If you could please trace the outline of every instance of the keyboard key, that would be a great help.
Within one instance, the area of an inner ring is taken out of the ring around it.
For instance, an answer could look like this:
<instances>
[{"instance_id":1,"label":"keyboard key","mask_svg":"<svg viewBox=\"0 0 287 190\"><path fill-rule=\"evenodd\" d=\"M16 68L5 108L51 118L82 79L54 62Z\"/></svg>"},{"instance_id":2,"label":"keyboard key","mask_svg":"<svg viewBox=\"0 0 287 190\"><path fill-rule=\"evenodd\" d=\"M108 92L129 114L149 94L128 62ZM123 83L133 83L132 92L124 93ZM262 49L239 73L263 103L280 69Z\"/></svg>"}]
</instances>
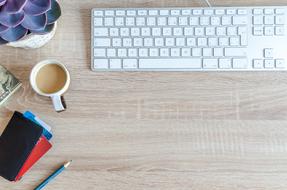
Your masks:
<instances>
[{"instance_id":1,"label":"keyboard key","mask_svg":"<svg viewBox=\"0 0 287 190\"><path fill-rule=\"evenodd\" d=\"M179 57L180 56L180 52L181 52L179 48L171 48L171 56L174 57Z\"/></svg>"},{"instance_id":2,"label":"keyboard key","mask_svg":"<svg viewBox=\"0 0 287 190\"><path fill-rule=\"evenodd\" d=\"M149 56L154 57L160 56L159 55L159 50L156 48L150 48L149 51Z\"/></svg>"},{"instance_id":3,"label":"keyboard key","mask_svg":"<svg viewBox=\"0 0 287 190\"><path fill-rule=\"evenodd\" d=\"M94 16L97 16L95 17L99 16L103 16L103 11L94 11Z\"/></svg>"},{"instance_id":4,"label":"keyboard key","mask_svg":"<svg viewBox=\"0 0 287 190\"><path fill-rule=\"evenodd\" d=\"M145 37L148 36L152 35L151 34L150 28L146 27L142 28L141 29L141 35Z\"/></svg>"},{"instance_id":5,"label":"keyboard key","mask_svg":"<svg viewBox=\"0 0 287 190\"><path fill-rule=\"evenodd\" d=\"M219 59L219 68L224 69L231 69L232 65L231 63L231 59Z\"/></svg>"},{"instance_id":6,"label":"keyboard key","mask_svg":"<svg viewBox=\"0 0 287 190\"><path fill-rule=\"evenodd\" d=\"M128 38L124 38L122 39L123 45L121 46L126 47L131 47L132 45L132 39Z\"/></svg>"},{"instance_id":7,"label":"keyboard key","mask_svg":"<svg viewBox=\"0 0 287 190\"><path fill-rule=\"evenodd\" d=\"M145 18L143 17L137 17L136 20L136 25L139 26L145 26Z\"/></svg>"},{"instance_id":8,"label":"keyboard key","mask_svg":"<svg viewBox=\"0 0 287 190\"><path fill-rule=\"evenodd\" d=\"M185 38L176 38L176 46L179 47L185 46Z\"/></svg>"},{"instance_id":9,"label":"keyboard key","mask_svg":"<svg viewBox=\"0 0 287 190\"><path fill-rule=\"evenodd\" d=\"M154 17L148 17L147 20L147 25L150 26L155 26L156 24L156 18Z\"/></svg>"},{"instance_id":10,"label":"keyboard key","mask_svg":"<svg viewBox=\"0 0 287 190\"><path fill-rule=\"evenodd\" d=\"M245 9L240 9L236 12L240 15L245 15L249 12Z\"/></svg>"},{"instance_id":11,"label":"keyboard key","mask_svg":"<svg viewBox=\"0 0 287 190\"><path fill-rule=\"evenodd\" d=\"M129 49L128 50L128 56L131 57L137 57L138 56L137 53L137 49L133 48Z\"/></svg>"},{"instance_id":12,"label":"keyboard key","mask_svg":"<svg viewBox=\"0 0 287 190\"><path fill-rule=\"evenodd\" d=\"M215 27L206 27L205 29L205 33L207 36L211 36L215 35Z\"/></svg>"},{"instance_id":13,"label":"keyboard key","mask_svg":"<svg viewBox=\"0 0 287 190\"><path fill-rule=\"evenodd\" d=\"M134 38L134 46L137 47L143 46L143 39L141 38Z\"/></svg>"},{"instance_id":14,"label":"keyboard key","mask_svg":"<svg viewBox=\"0 0 287 190\"><path fill-rule=\"evenodd\" d=\"M136 37L140 36L140 29L138 28L131 28L131 32L130 30L131 36L138 36Z\"/></svg>"},{"instance_id":15,"label":"keyboard key","mask_svg":"<svg viewBox=\"0 0 287 190\"><path fill-rule=\"evenodd\" d=\"M200 25L205 26L210 24L210 18L208 17L200 17Z\"/></svg>"},{"instance_id":16,"label":"keyboard key","mask_svg":"<svg viewBox=\"0 0 287 190\"><path fill-rule=\"evenodd\" d=\"M230 40L230 45L233 46L240 46L240 39L237 37L231 37Z\"/></svg>"},{"instance_id":17,"label":"keyboard key","mask_svg":"<svg viewBox=\"0 0 287 190\"><path fill-rule=\"evenodd\" d=\"M142 57L147 57L148 55L148 49L144 48L140 48L139 51L139 56Z\"/></svg>"},{"instance_id":18,"label":"keyboard key","mask_svg":"<svg viewBox=\"0 0 287 190\"><path fill-rule=\"evenodd\" d=\"M193 34L193 28L191 27L186 27L188 28L184 28L184 35L187 36L192 36Z\"/></svg>"},{"instance_id":19,"label":"keyboard key","mask_svg":"<svg viewBox=\"0 0 287 190\"><path fill-rule=\"evenodd\" d=\"M204 28L195 28L194 34L196 35L194 36L203 36L204 34Z\"/></svg>"},{"instance_id":20,"label":"keyboard key","mask_svg":"<svg viewBox=\"0 0 287 190\"><path fill-rule=\"evenodd\" d=\"M213 15L214 13L215 12L211 9L205 9L204 11L204 15Z\"/></svg>"},{"instance_id":21,"label":"keyboard key","mask_svg":"<svg viewBox=\"0 0 287 190\"><path fill-rule=\"evenodd\" d=\"M115 57L116 55L116 49L107 49L107 57Z\"/></svg>"},{"instance_id":22,"label":"keyboard key","mask_svg":"<svg viewBox=\"0 0 287 190\"><path fill-rule=\"evenodd\" d=\"M179 24L180 26L184 26L188 25L188 17L179 17Z\"/></svg>"},{"instance_id":23,"label":"keyboard key","mask_svg":"<svg viewBox=\"0 0 287 190\"><path fill-rule=\"evenodd\" d=\"M103 18L94 18L94 25L97 26L102 26L103 24Z\"/></svg>"},{"instance_id":24,"label":"keyboard key","mask_svg":"<svg viewBox=\"0 0 287 190\"><path fill-rule=\"evenodd\" d=\"M264 51L264 57L267 58L273 58L274 55L273 50L272 48L265 48Z\"/></svg>"},{"instance_id":25,"label":"keyboard key","mask_svg":"<svg viewBox=\"0 0 287 190\"><path fill-rule=\"evenodd\" d=\"M202 56L202 49L200 48L192 48L192 56Z\"/></svg>"},{"instance_id":26,"label":"keyboard key","mask_svg":"<svg viewBox=\"0 0 287 190\"><path fill-rule=\"evenodd\" d=\"M115 47L120 47L122 44L122 40L119 38L114 38L112 41L112 46Z\"/></svg>"},{"instance_id":27,"label":"keyboard key","mask_svg":"<svg viewBox=\"0 0 287 190\"><path fill-rule=\"evenodd\" d=\"M112 10L109 10L105 11L105 16L114 16L114 11Z\"/></svg>"},{"instance_id":28,"label":"keyboard key","mask_svg":"<svg viewBox=\"0 0 287 190\"><path fill-rule=\"evenodd\" d=\"M108 59L94 59L94 68L97 69L108 69L109 67Z\"/></svg>"},{"instance_id":29,"label":"keyboard key","mask_svg":"<svg viewBox=\"0 0 287 190\"><path fill-rule=\"evenodd\" d=\"M265 59L264 62L264 66L265 68L269 68L270 69L275 67L274 62L274 60L272 59Z\"/></svg>"},{"instance_id":30,"label":"keyboard key","mask_svg":"<svg viewBox=\"0 0 287 190\"><path fill-rule=\"evenodd\" d=\"M195 26L199 25L199 18L197 17L190 17L190 24L191 26Z\"/></svg>"},{"instance_id":31,"label":"keyboard key","mask_svg":"<svg viewBox=\"0 0 287 190\"><path fill-rule=\"evenodd\" d=\"M114 22L113 18L105 18L104 25L107 26L113 26L114 24Z\"/></svg>"},{"instance_id":32,"label":"keyboard key","mask_svg":"<svg viewBox=\"0 0 287 190\"><path fill-rule=\"evenodd\" d=\"M177 17L168 17L168 25L171 26L176 26L177 24Z\"/></svg>"},{"instance_id":33,"label":"keyboard key","mask_svg":"<svg viewBox=\"0 0 287 190\"><path fill-rule=\"evenodd\" d=\"M275 30L275 34L279 36L283 36L284 34L284 27L276 27Z\"/></svg>"},{"instance_id":34,"label":"keyboard key","mask_svg":"<svg viewBox=\"0 0 287 190\"><path fill-rule=\"evenodd\" d=\"M213 47L218 46L218 38L214 37L210 38L208 38L208 46Z\"/></svg>"},{"instance_id":35,"label":"keyboard key","mask_svg":"<svg viewBox=\"0 0 287 190\"><path fill-rule=\"evenodd\" d=\"M222 57L224 52L223 53L223 48L214 48L214 56L218 57Z\"/></svg>"},{"instance_id":36,"label":"keyboard key","mask_svg":"<svg viewBox=\"0 0 287 190\"><path fill-rule=\"evenodd\" d=\"M170 13L171 11L171 15L175 15L176 16L180 15L180 10L171 10Z\"/></svg>"},{"instance_id":37,"label":"keyboard key","mask_svg":"<svg viewBox=\"0 0 287 190\"><path fill-rule=\"evenodd\" d=\"M127 10L127 16L136 16L136 11L134 10Z\"/></svg>"},{"instance_id":38,"label":"keyboard key","mask_svg":"<svg viewBox=\"0 0 287 190\"><path fill-rule=\"evenodd\" d=\"M152 28L152 36L161 36L161 28Z\"/></svg>"},{"instance_id":39,"label":"keyboard key","mask_svg":"<svg viewBox=\"0 0 287 190\"><path fill-rule=\"evenodd\" d=\"M211 20L211 25L216 26L221 24L220 19L220 17L212 17Z\"/></svg>"},{"instance_id":40,"label":"keyboard key","mask_svg":"<svg viewBox=\"0 0 287 190\"><path fill-rule=\"evenodd\" d=\"M172 28L163 28L163 36L171 36L172 34Z\"/></svg>"},{"instance_id":41,"label":"keyboard key","mask_svg":"<svg viewBox=\"0 0 287 190\"><path fill-rule=\"evenodd\" d=\"M229 46L229 39L225 37L221 37L220 39L219 37L219 45L224 47L225 46Z\"/></svg>"},{"instance_id":42,"label":"keyboard key","mask_svg":"<svg viewBox=\"0 0 287 190\"><path fill-rule=\"evenodd\" d=\"M169 15L169 10L160 10L160 15L165 16Z\"/></svg>"},{"instance_id":43,"label":"keyboard key","mask_svg":"<svg viewBox=\"0 0 287 190\"><path fill-rule=\"evenodd\" d=\"M270 15L274 13L274 10L270 8L266 8L265 10L264 8L264 14Z\"/></svg>"},{"instance_id":44,"label":"keyboard key","mask_svg":"<svg viewBox=\"0 0 287 190\"><path fill-rule=\"evenodd\" d=\"M158 18L157 22L159 26L166 26L167 25L167 21L166 17L158 17Z\"/></svg>"},{"instance_id":45,"label":"keyboard key","mask_svg":"<svg viewBox=\"0 0 287 190\"><path fill-rule=\"evenodd\" d=\"M203 9L194 9L193 11L193 15L201 15L203 11L201 10Z\"/></svg>"},{"instance_id":46,"label":"keyboard key","mask_svg":"<svg viewBox=\"0 0 287 190\"><path fill-rule=\"evenodd\" d=\"M264 28L260 26L258 27L253 27L253 35L258 36L262 36L264 32Z\"/></svg>"},{"instance_id":47,"label":"keyboard key","mask_svg":"<svg viewBox=\"0 0 287 190\"><path fill-rule=\"evenodd\" d=\"M225 10L221 9L216 9L215 12L216 15L224 15L225 14Z\"/></svg>"},{"instance_id":48,"label":"keyboard key","mask_svg":"<svg viewBox=\"0 0 287 190\"><path fill-rule=\"evenodd\" d=\"M227 9L227 15L232 15L236 14L236 10L234 9Z\"/></svg>"},{"instance_id":49,"label":"keyboard key","mask_svg":"<svg viewBox=\"0 0 287 190\"><path fill-rule=\"evenodd\" d=\"M176 36L182 36L183 35L183 31L182 28L173 28L173 35Z\"/></svg>"},{"instance_id":50,"label":"keyboard key","mask_svg":"<svg viewBox=\"0 0 287 190\"><path fill-rule=\"evenodd\" d=\"M201 69L201 59L199 58L190 58L186 59L157 59L155 62L154 59L140 59L139 62L139 68L146 69Z\"/></svg>"},{"instance_id":51,"label":"keyboard key","mask_svg":"<svg viewBox=\"0 0 287 190\"><path fill-rule=\"evenodd\" d=\"M203 56L208 57L214 56L213 55L213 49L211 48L203 48Z\"/></svg>"},{"instance_id":52,"label":"keyboard key","mask_svg":"<svg viewBox=\"0 0 287 190\"><path fill-rule=\"evenodd\" d=\"M191 55L191 48L182 48L181 55L184 57L190 57Z\"/></svg>"},{"instance_id":53,"label":"keyboard key","mask_svg":"<svg viewBox=\"0 0 287 190\"><path fill-rule=\"evenodd\" d=\"M283 59L276 59L275 62L276 68L286 68L285 60Z\"/></svg>"},{"instance_id":54,"label":"keyboard key","mask_svg":"<svg viewBox=\"0 0 287 190\"><path fill-rule=\"evenodd\" d=\"M111 40L108 38L95 38L94 41L94 46L97 47L109 47L111 44Z\"/></svg>"},{"instance_id":55,"label":"keyboard key","mask_svg":"<svg viewBox=\"0 0 287 190\"><path fill-rule=\"evenodd\" d=\"M94 36L99 37L104 36L108 36L108 29L106 28L95 28L94 31Z\"/></svg>"},{"instance_id":56,"label":"keyboard key","mask_svg":"<svg viewBox=\"0 0 287 190\"><path fill-rule=\"evenodd\" d=\"M121 59L110 59L109 64L111 69L121 69L122 68Z\"/></svg>"},{"instance_id":57,"label":"keyboard key","mask_svg":"<svg viewBox=\"0 0 287 190\"><path fill-rule=\"evenodd\" d=\"M194 38L187 38L187 46L191 47L196 46L196 39Z\"/></svg>"},{"instance_id":58,"label":"keyboard key","mask_svg":"<svg viewBox=\"0 0 287 190\"><path fill-rule=\"evenodd\" d=\"M125 49L118 49L118 56L121 57L127 57L127 50Z\"/></svg>"},{"instance_id":59,"label":"keyboard key","mask_svg":"<svg viewBox=\"0 0 287 190\"><path fill-rule=\"evenodd\" d=\"M217 69L218 67L218 60L216 59L203 59L203 68L208 69Z\"/></svg>"},{"instance_id":60,"label":"keyboard key","mask_svg":"<svg viewBox=\"0 0 287 190\"><path fill-rule=\"evenodd\" d=\"M253 62L253 67L256 69L260 69L264 68L263 61L262 59L254 59Z\"/></svg>"},{"instance_id":61,"label":"keyboard key","mask_svg":"<svg viewBox=\"0 0 287 190\"><path fill-rule=\"evenodd\" d=\"M253 24L256 25L262 25L263 23L263 16L254 16L253 19Z\"/></svg>"},{"instance_id":62,"label":"keyboard key","mask_svg":"<svg viewBox=\"0 0 287 190\"><path fill-rule=\"evenodd\" d=\"M187 9L183 10L182 11L182 15L191 15L191 10Z\"/></svg>"},{"instance_id":63,"label":"keyboard key","mask_svg":"<svg viewBox=\"0 0 287 190\"><path fill-rule=\"evenodd\" d=\"M124 18L122 17L119 17L115 18L115 26L124 26Z\"/></svg>"},{"instance_id":64,"label":"keyboard key","mask_svg":"<svg viewBox=\"0 0 287 190\"><path fill-rule=\"evenodd\" d=\"M247 53L245 48L226 48L224 49L225 53L225 56L234 57L244 57L248 54Z\"/></svg>"},{"instance_id":65,"label":"keyboard key","mask_svg":"<svg viewBox=\"0 0 287 190\"><path fill-rule=\"evenodd\" d=\"M120 31L120 35L123 36L129 36L130 35L129 28L121 28Z\"/></svg>"},{"instance_id":66,"label":"keyboard key","mask_svg":"<svg viewBox=\"0 0 287 190\"><path fill-rule=\"evenodd\" d=\"M267 25L273 25L274 23L274 16L265 16L264 19L264 24Z\"/></svg>"},{"instance_id":67,"label":"keyboard key","mask_svg":"<svg viewBox=\"0 0 287 190\"><path fill-rule=\"evenodd\" d=\"M146 16L147 14L147 10L138 10L138 15L141 16Z\"/></svg>"},{"instance_id":68,"label":"keyboard key","mask_svg":"<svg viewBox=\"0 0 287 190\"><path fill-rule=\"evenodd\" d=\"M277 8L275 11L276 14L284 14L285 12L285 10L280 8Z\"/></svg>"},{"instance_id":69,"label":"keyboard key","mask_svg":"<svg viewBox=\"0 0 287 190\"><path fill-rule=\"evenodd\" d=\"M197 45L201 47L207 46L207 38L198 38L197 41Z\"/></svg>"},{"instance_id":70,"label":"keyboard key","mask_svg":"<svg viewBox=\"0 0 287 190\"><path fill-rule=\"evenodd\" d=\"M157 16L159 14L158 11L159 10L149 10L148 13L150 16Z\"/></svg>"},{"instance_id":71,"label":"keyboard key","mask_svg":"<svg viewBox=\"0 0 287 190\"><path fill-rule=\"evenodd\" d=\"M272 36L274 33L274 27L270 26L271 27L264 27L264 35L268 36Z\"/></svg>"},{"instance_id":72,"label":"keyboard key","mask_svg":"<svg viewBox=\"0 0 287 190\"><path fill-rule=\"evenodd\" d=\"M236 25L246 25L248 23L247 18L246 16L234 16L232 17L233 21L233 24Z\"/></svg>"},{"instance_id":73,"label":"keyboard key","mask_svg":"<svg viewBox=\"0 0 287 190\"><path fill-rule=\"evenodd\" d=\"M126 26L135 26L135 18L131 17L127 17L129 18L126 18Z\"/></svg>"},{"instance_id":74,"label":"keyboard key","mask_svg":"<svg viewBox=\"0 0 287 190\"><path fill-rule=\"evenodd\" d=\"M94 48L94 57L105 57L106 55L106 49L102 48Z\"/></svg>"},{"instance_id":75,"label":"keyboard key","mask_svg":"<svg viewBox=\"0 0 287 190\"><path fill-rule=\"evenodd\" d=\"M155 38L155 46L164 46L164 39L162 38Z\"/></svg>"},{"instance_id":76,"label":"keyboard key","mask_svg":"<svg viewBox=\"0 0 287 190\"><path fill-rule=\"evenodd\" d=\"M285 17L283 16L276 16L275 19L275 24L282 25L286 24L285 23Z\"/></svg>"},{"instance_id":77,"label":"keyboard key","mask_svg":"<svg viewBox=\"0 0 287 190\"><path fill-rule=\"evenodd\" d=\"M253 12L254 15L259 15L263 14L263 9L254 9Z\"/></svg>"},{"instance_id":78,"label":"keyboard key","mask_svg":"<svg viewBox=\"0 0 287 190\"><path fill-rule=\"evenodd\" d=\"M233 64L232 64L234 69L243 69L247 68L247 60L245 59L233 59Z\"/></svg>"},{"instance_id":79,"label":"keyboard key","mask_svg":"<svg viewBox=\"0 0 287 190\"><path fill-rule=\"evenodd\" d=\"M134 69L138 68L137 61L137 59L123 59L123 69Z\"/></svg>"},{"instance_id":80,"label":"keyboard key","mask_svg":"<svg viewBox=\"0 0 287 190\"><path fill-rule=\"evenodd\" d=\"M117 16L124 16L125 15L125 11L123 10L117 10L116 13Z\"/></svg>"},{"instance_id":81,"label":"keyboard key","mask_svg":"<svg viewBox=\"0 0 287 190\"><path fill-rule=\"evenodd\" d=\"M223 16L222 19L222 25L231 25L231 17L229 16Z\"/></svg>"},{"instance_id":82,"label":"keyboard key","mask_svg":"<svg viewBox=\"0 0 287 190\"><path fill-rule=\"evenodd\" d=\"M169 49L167 48L161 48L160 51L160 56L163 57L169 57L170 53L169 55Z\"/></svg>"}]
</instances>

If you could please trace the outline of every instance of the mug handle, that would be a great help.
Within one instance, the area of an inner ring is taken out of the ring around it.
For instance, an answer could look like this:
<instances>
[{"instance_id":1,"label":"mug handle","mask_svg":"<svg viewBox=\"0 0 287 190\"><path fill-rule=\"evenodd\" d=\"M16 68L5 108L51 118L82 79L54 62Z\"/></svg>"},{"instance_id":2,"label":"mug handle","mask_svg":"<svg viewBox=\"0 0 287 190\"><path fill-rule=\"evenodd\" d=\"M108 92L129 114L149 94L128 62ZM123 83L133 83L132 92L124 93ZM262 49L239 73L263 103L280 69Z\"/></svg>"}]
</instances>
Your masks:
<instances>
[{"instance_id":1,"label":"mug handle","mask_svg":"<svg viewBox=\"0 0 287 190\"><path fill-rule=\"evenodd\" d=\"M61 112L66 110L66 104L63 96L55 95L51 97L54 107L54 108L57 112Z\"/></svg>"}]
</instances>

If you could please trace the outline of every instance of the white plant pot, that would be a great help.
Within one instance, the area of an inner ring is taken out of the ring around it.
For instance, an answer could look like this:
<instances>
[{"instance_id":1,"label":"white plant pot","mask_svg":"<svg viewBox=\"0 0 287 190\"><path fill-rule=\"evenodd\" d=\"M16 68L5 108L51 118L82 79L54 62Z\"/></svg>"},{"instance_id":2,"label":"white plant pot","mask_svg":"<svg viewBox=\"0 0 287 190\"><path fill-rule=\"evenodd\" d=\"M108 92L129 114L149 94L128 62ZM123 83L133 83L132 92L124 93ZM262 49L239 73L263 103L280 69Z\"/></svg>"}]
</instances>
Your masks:
<instances>
[{"instance_id":1,"label":"white plant pot","mask_svg":"<svg viewBox=\"0 0 287 190\"><path fill-rule=\"evenodd\" d=\"M57 22L56 24L55 22L53 30L50 33L42 35L30 34L19 40L15 42L11 42L5 45L7 45L8 46L27 49L32 49L39 48L43 46L49 42L54 36L56 31L57 26Z\"/></svg>"}]
</instances>

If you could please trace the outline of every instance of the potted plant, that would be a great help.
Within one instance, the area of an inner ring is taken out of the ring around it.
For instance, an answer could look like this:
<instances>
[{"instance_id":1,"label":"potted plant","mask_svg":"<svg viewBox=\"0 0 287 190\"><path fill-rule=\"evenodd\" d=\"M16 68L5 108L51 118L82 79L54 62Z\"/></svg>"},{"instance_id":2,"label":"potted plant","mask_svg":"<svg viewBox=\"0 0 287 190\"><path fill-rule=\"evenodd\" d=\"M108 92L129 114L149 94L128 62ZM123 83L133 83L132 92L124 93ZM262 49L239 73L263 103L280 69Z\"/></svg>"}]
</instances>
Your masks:
<instances>
[{"instance_id":1,"label":"potted plant","mask_svg":"<svg viewBox=\"0 0 287 190\"><path fill-rule=\"evenodd\" d=\"M15 47L30 48L38 48L44 45L54 36L56 28L56 23L57 19L61 16L61 11L59 3L55 0L0 0L0 44L4 44Z\"/></svg>"}]
</instances>

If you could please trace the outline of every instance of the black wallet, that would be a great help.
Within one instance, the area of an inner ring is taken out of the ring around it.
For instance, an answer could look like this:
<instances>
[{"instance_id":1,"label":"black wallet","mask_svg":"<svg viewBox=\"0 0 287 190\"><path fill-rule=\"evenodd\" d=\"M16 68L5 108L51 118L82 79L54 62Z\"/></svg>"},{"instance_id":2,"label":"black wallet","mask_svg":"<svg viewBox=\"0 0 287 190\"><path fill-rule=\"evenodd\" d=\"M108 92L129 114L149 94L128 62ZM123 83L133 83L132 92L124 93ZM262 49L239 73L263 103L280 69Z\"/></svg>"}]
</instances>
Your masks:
<instances>
[{"instance_id":1,"label":"black wallet","mask_svg":"<svg viewBox=\"0 0 287 190\"><path fill-rule=\"evenodd\" d=\"M14 181L21 168L25 162L38 141L41 136L43 132L43 128L34 123L27 119L20 113L15 111L7 126L2 134L0 138L0 175L6 179L12 181Z\"/></svg>"}]
</instances>

